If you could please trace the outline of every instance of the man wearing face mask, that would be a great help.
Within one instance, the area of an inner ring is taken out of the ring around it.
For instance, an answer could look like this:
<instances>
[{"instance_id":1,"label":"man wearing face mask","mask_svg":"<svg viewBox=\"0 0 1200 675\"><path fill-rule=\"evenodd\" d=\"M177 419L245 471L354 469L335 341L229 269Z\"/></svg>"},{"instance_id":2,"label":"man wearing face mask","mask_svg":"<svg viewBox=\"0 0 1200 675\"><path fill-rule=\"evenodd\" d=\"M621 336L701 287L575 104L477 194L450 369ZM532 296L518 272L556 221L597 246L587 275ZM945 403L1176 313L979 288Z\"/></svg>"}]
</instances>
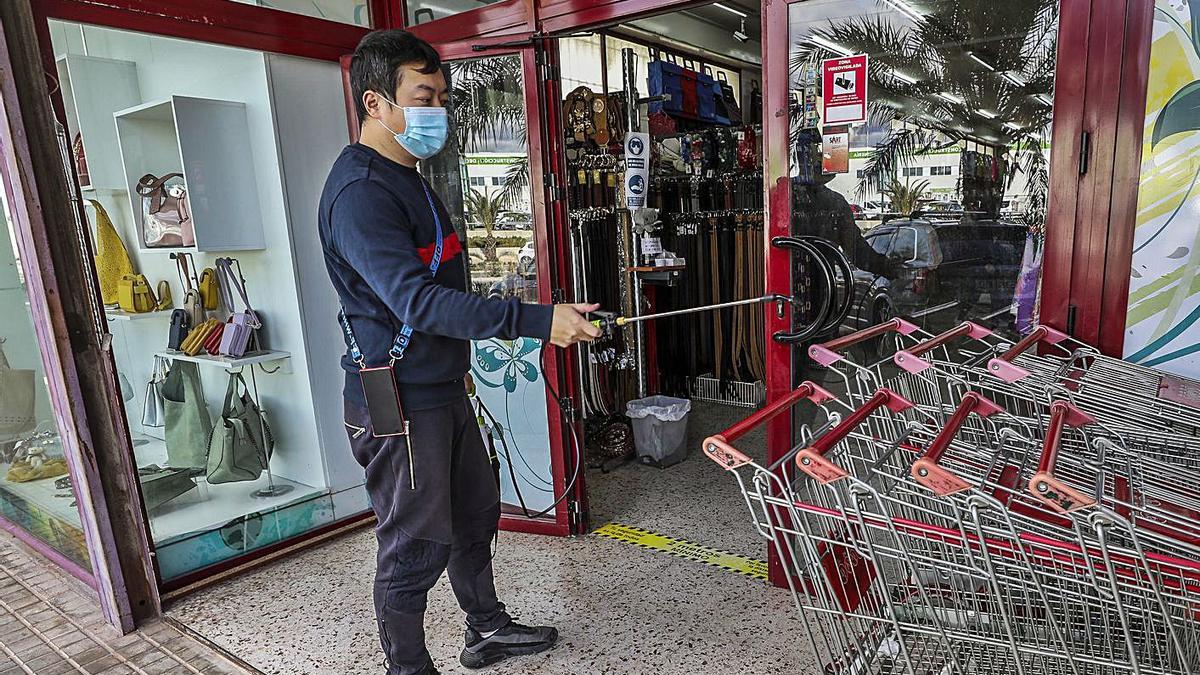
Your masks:
<instances>
[{"instance_id":1,"label":"man wearing face mask","mask_svg":"<svg viewBox=\"0 0 1200 675\"><path fill-rule=\"evenodd\" d=\"M535 337L563 347L595 338L600 332L582 316L595 305L531 305L512 300L490 300L466 292L465 253L443 204L415 167L441 150L448 136L447 85L436 50L404 30L369 33L356 49L349 72L360 124L360 141L345 148L331 169L320 200L319 225L326 265L342 306L340 321L349 352L343 358L345 424L355 459L365 468L367 489L377 520L378 554L373 599L388 675L430 675L438 672L426 648L423 624L427 593L445 570L468 623L460 663L474 669L514 656L550 649L559 636L554 628L524 626L513 621L497 598L491 564L491 545L499 519L499 496L492 468L466 396L470 339ZM377 386L381 372L388 387Z\"/></svg>"}]
</instances>

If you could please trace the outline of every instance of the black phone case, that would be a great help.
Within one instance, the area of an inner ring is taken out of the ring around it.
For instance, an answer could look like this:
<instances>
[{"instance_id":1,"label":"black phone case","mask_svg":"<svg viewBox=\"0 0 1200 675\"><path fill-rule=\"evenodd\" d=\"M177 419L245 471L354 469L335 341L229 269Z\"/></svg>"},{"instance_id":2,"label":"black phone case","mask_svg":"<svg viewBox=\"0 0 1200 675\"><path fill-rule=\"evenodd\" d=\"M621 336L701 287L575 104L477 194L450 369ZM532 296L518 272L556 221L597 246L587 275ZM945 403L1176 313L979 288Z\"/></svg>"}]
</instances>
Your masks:
<instances>
[{"instance_id":1,"label":"black phone case","mask_svg":"<svg viewBox=\"0 0 1200 675\"><path fill-rule=\"evenodd\" d=\"M365 368L359 371L362 384L373 436L378 437L400 436L407 434L407 424L400 400L393 370L390 366L372 368Z\"/></svg>"}]
</instances>

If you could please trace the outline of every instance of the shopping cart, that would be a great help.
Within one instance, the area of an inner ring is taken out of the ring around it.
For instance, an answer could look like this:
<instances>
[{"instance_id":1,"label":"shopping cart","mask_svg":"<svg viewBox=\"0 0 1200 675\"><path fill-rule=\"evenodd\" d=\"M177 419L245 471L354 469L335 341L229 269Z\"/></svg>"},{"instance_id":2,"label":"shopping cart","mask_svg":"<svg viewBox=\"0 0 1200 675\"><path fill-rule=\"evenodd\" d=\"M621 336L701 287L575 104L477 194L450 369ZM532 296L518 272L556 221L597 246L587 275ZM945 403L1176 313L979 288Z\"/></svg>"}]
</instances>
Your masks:
<instances>
[{"instance_id":1,"label":"shopping cart","mask_svg":"<svg viewBox=\"0 0 1200 675\"><path fill-rule=\"evenodd\" d=\"M806 625L813 650L827 663L826 673L1135 673L1156 674L1200 672L1200 561L1159 552L1166 535L1141 531L1137 522L1070 483L1063 471L1096 458L1074 458L1057 442L1041 443L1019 433L1020 419L998 422L1008 414L975 392L964 397L946 424L891 390L879 389L855 410L829 416L832 423L808 436L770 468L755 464L731 445L739 436L817 390L807 382L792 395L705 442L704 452L737 477L760 533L771 541L788 573L784 576ZM1056 438L1084 423L1065 402L1052 415Z\"/></svg>"}]
</instances>

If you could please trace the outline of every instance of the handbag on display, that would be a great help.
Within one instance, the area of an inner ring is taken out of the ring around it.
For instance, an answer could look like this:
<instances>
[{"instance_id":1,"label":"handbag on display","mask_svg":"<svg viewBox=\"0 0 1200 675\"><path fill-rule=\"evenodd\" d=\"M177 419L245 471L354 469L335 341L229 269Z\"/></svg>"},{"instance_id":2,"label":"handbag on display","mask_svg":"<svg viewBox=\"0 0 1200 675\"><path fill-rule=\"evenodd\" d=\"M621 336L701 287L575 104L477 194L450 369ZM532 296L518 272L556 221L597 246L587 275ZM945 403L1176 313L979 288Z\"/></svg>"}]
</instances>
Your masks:
<instances>
[{"instance_id":1,"label":"handbag on display","mask_svg":"<svg viewBox=\"0 0 1200 675\"><path fill-rule=\"evenodd\" d=\"M208 443L212 428L211 418L204 397L198 365L188 361L174 361L161 388L163 398L167 463L170 467L198 469L205 467Z\"/></svg>"},{"instance_id":2,"label":"handbag on display","mask_svg":"<svg viewBox=\"0 0 1200 675\"><path fill-rule=\"evenodd\" d=\"M35 371L31 369L15 369L10 366L3 347L6 341L6 337L0 336L0 440L23 433L33 428L35 424Z\"/></svg>"},{"instance_id":3,"label":"handbag on display","mask_svg":"<svg viewBox=\"0 0 1200 675\"><path fill-rule=\"evenodd\" d=\"M193 472L186 469L164 468L157 465L150 465L143 467L138 467L138 475L144 504L147 511L152 511L169 501L197 487L196 483L191 477Z\"/></svg>"},{"instance_id":4,"label":"handbag on display","mask_svg":"<svg viewBox=\"0 0 1200 675\"><path fill-rule=\"evenodd\" d=\"M724 72L717 71L717 77L721 91L721 96L725 106L729 120L728 123L734 126L740 126L744 123L739 101L739 97L730 84L727 77Z\"/></svg>"},{"instance_id":5,"label":"handbag on display","mask_svg":"<svg viewBox=\"0 0 1200 675\"><path fill-rule=\"evenodd\" d=\"M215 484L256 480L267 467L272 453L274 441L270 428L258 404L251 396L242 375L231 372L220 419L214 427L209 440L206 470L208 483Z\"/></svg>"},{"instance_id":6,"label":"handbag on display","mask_svg":"<svg viewBox=\"0 0 1200 675\"><path fill-rule=\"evenodd\" d=\"M688 69L682 69L680 76L682 94L682 98L680 114L685 117L696 119L700 118L700 97L699 76L695 71Z\"/></svg>"},{"instance_id":7,"label":"handbag on display","mask_svg":"<svg viewBox=\"0 0 1200 675\"><path fill-rule=\"evenodd\" d=\"M187 337L192 327L191 317L187 310L181 309L175 309L172 313L168 344L167 345L168 349L175 350L179 350Z\"/></svg>"},{"instance_id":8,"label":"handbag on display","mask_svg":"<svg viewBox=\"0 0 1200 675\"><path fill-rule=\"evenodd\" d=\"M709 123L728 124L727 116L723 122L717 114L717 100L720 92L719 85L713 77L705 72L696 74L697 82L697 113L700 120Z\"/></svg>"},{"instance_id":9,"label":"handbag on display","mask_svg":"<svg viewBox=\"0 0 1200 675\"><path fill-rule=\"evenodd\" d=\"M181 307L188 312L191 318L191 326L197 326L204 322L207 317L199 288L199 281L195 276L195 267L190 253L172 253L171 257L175 260L178 274L185 293Z\"/></svg>"},{"instance_id":10,"label":"handbag on display","mask_svg":"<svg viewBox=\"0 0 1200 675\"><path fill-rule=\"evenodd\" d=\"M168 184L173 179L183 179L182 173L171 173L160 178L150 174L143 175L136 187L136 192L142 199L143 231L143 241L147 247L175 247L195 245L194 229L187 197L186 187L180 183Z\"/></svg>"},{"instance_id":11,"label":"handbag on display","mask_svg":"<svg viewBox=\"0 0 1200 675\"><path fill-rule=\"evenodd\" d=\"M218 322L214 328L209 333L203 342L203 347L206 352L213 355L219 355L223 336L225 328L229 325L228 322Z\"/></svg>"},{"instance_id":12,"label":"handbag on display","mask_svg":"<svg viewBox=\"0 0 1200 675\"><path fill-rule=\"evenodd\" d=\"M752 80L752 88L749 97L748 115L750 124L761 124L763 121L763 97L757 80Z\"/></svg>"},{"instance_id":13,"label":"handbag on display","mask_svg":"<svg viewBox=\"0 0 1200 675\"><path fill-rule=\"evenodd\" d=\"M208 319L193 328L180 346L180 351L190 356L196 356L202 351L205 341L209 336L221 323L215 319Z\"/></svg>"},{"instance_id":14,"label":"handbag on display","mask_svg":"<svg viewBox=\"0 0 1200 675\"><path fill-rule=\"evenodd\" d=\"M158 302L156 306L156 310L163 311L172 307L174 303L170 286L168 281L164 280L160 280L157 289Z\"/></svg>"},{"instance_id":15,"label":"handbag on display","mask_svg":"<svg viewBox=\"0 0 1200 675\"><path fill-rule=\"evenodd\" d=\"M684 99L682 77L683 69L678 65L665 60L656 59L649 62L647 67L649 80L648 87L650 97L667 96L667 100L654 100L649 103L648 110L651 114L659 112L676 113L681 113Z\"/></svg>"},{"instance_id":16,"label":"handbag on display","mask_svg":"<svg viewBox=\"0 0 1200 675\"><path fill-rule=\"evenodd\" d=\"M224 275L226 286L230 291L230 303L232 307L234 291L241 298L243 309L232 314L229 324L225 326L220 349L222 354L236 358L244 356L247 352L262 349L262 344L257 344L256 333L262 328L262 323L256 311L251 307L243 280L240 273L240 264L236 273L233 268L236 260L232 258L219 258L217 262L218 270Z\"/></svg>"},{"instance_id":17,"label":"handbag on display","mask_svg":"<svg viewBox=\"0 0 1200 675\"><path fill-rule=\"evenodd\" d=\"M166 378L166 362L156 355L150 378L146 385L141 422L143 427L154 428L162 428L165 423L165 415L161 388Z\"/></svg>"},{"instance_id":18,"label":"handbag on display","mask_svg":"<svg viewBox=\"0 0 1200 675\"><path fill-rule=\"evenodd\" d=\"M746 127L739 132L739 138L737 152L737 160L739 165L742 169L749 170L757 169L760 165L757 147L757 135L755 131L752 127Z\"/></svg>"},{"instance_id":19,"label":"handbag on display","mask_svg":"<svg viewBox=\"0 0 1200 675\"><path fill-rule=\"evenodd\" d=\"M198 288L203 308L210 311L218 309L220 302L219 288L218 284L216 271L212 268L205 268L200 275L198 284Z\"/></svg>"},{"instance_id":20,"label":"handbag on display","mask_svg":"<svg viewBox=\"0 0 1200 675\"><path fill-rule=\"evenodd\" d=\"M72 152L79 183L82 186L89 186L91 183L82 140L80 133L76 133L73 140L72 147Z\"/></svg>"},{"instance_id":21,"label":"handbag on display","mask_svg":"<svg viewBox=\"0 0 1200 675\"><path fill-rule=\"evenodd\" d=\"M158 305L158 301L155 297L145 276L141 274L127 274L122 279L118 287L118 304L123 311L133 314L147 313L155 310Z\"/></svg>"},{"instance_id":22,"label":"handbag on display","mask_svg":"<svg viewBox=\"0 0 1200 675\"><path fill-rule=\"evenodd\" d=\"M118 305L118 287L124 276L133 273L133 265L125 246L103 206L97 200L88 200L95 212L96 228L96 247L95 260L98 279L103 305Z\"/></svg>"}]
</instances>

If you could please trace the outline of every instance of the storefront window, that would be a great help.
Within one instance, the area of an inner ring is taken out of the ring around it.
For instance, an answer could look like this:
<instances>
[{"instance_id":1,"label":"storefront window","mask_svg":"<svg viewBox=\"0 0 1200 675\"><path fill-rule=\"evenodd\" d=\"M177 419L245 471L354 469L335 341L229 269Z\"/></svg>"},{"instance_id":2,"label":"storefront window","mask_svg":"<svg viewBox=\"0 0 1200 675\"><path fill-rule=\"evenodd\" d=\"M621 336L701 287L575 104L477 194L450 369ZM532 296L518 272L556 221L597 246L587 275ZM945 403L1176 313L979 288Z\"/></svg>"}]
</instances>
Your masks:
<instances>
[{"instance_id":1,"label":"storefront window","mask_svg":"<svg viewBox=\"0 0 1200 675\"><path fill-rule=\"evenodd\" d=\"M365 27L371 27L371 21L368 0L232 0L238 2L270 8L323 19Z\"/></svg>"},{"instance_id":2,"label":"storefront window","mask_svg":"<svg viewBox=\"0 0 1200 675\"><path fill-rule=\"evenodd\" d=\"M434 0L430 2L426 0L414 0L407 3L409 25L428 23L432 21L489 5L502 0Z\"/></svg>"},{"instance_id":3,"label":"storefront window","mask_svg":"<svg viewBox=\"0 0 1200 675\"><path fill-rule=\"evenodd\" d=\"M1197 240L1200 229L1200 116L1196 111L1200 79L1200 33L1196 33L1197 0L1179 2L1157 1L1155 7L1141 167L1124 347L1124 358L1192 378L1200 378L1200 277L1200 247Z\"/></svg>"},{"instance_id":4,"label":"storefront window","mask_svg":"<svg viewBox=\"0 0 1200 675\"><path fill-rule=\"evenodd\" d=\"M461 235L465 232L468 254L468 274L471 292L491 298L518 298L523 302L538 302L540 285L530 187L530 162L521 56L508 55L449 62L446 67L451 85L451 105L456 143L422 166L447 206ZM502 511L509 516L531 516L550 507L554 500L545 383L540 360L541 341L522 337L514 341L494 339L473 342L472 374L482 408L476 411L483 418L489 441L500 465Z\"/></svg>"},{"instance_id":5,"label":"storefront window","mask_svg":"<svg viewBox=\"0 0 1200 675\"><path fill-rule=\"evenodd\" d=\"M4 320L0 327L0 519L26 532L86 570L90 570L90 560L75 496L50 402L32 318L24 270L19 257L6 198L0 193L4 226L0 228L0 315Z\"/></svg>"},{"instance_id":6,"label":"storefront window","mask_svg":"<svg viewBox=\"0 0 1200 675\"><path fill-rule=\"evenodd\" d=\"M329 167L346 142L344 97L338 64L56 21L50 24L68 133L96 248L97 273L125 398L125 410L161 576L168 580L367 509L362 470L351 457L342 424L340 355L343 347L334 321L338 303L321 264L316 227L316 197Z\"/></svg>"},{"instance_id":7,"label":"storefront window","mask_svg":"<svg viewBox=\"0 0 1200 675\"><path fill-rule=\"evenodd\" d=\"M864 16L859 3L846 0L815 0L790 6L792 233L826 238L841 247L852 266L854 301L841 331L846 332L902 315L934 334L969 319L1012 336L1035 325L1047 196L1058 5L1057 0L1028 0L998 16L988 1L920 4L890 1ZM814 266L801 260L794 271L799 283L808 283ZM815 320L811 313L800 312L802 322Z\"/></svg>"}]
</instances>

